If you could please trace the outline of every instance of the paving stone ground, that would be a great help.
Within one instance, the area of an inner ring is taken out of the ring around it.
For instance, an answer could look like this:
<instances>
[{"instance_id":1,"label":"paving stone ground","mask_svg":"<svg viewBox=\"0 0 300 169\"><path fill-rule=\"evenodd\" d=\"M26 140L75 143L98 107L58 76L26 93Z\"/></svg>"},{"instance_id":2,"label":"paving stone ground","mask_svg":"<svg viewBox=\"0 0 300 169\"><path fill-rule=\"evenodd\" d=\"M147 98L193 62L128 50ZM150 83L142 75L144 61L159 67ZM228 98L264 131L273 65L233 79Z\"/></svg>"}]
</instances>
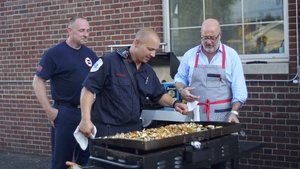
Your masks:
<instances>
[{"instance_id":1,"label":"paving stone ground","mask_svg":"<svg viewBox=\"0 0 300 169\"><path fill-rule=\"evenodd\" d=\"M24 154L5 152L1 152L0 150L0 169L50 169L51 157L49 156L42 156L36 155Z\"/></svg>"}]
</instances>

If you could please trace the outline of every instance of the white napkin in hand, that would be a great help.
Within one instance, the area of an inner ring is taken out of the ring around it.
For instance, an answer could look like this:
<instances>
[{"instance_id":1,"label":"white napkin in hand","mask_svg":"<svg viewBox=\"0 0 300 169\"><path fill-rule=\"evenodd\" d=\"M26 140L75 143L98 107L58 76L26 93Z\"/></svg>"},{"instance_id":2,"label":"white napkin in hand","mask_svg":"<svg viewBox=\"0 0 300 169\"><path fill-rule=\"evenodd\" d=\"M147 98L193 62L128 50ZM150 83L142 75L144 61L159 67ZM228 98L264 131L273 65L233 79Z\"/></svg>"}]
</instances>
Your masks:
<instances>
[{"instance_id":1,"label":"white napkin in hand","mask_svg":"<svg viewBox=\"0 0 300 169\"><path fill-rule=\"evenodd\" d=\"M82 150L86 150L86 149L88 145L88 138L83 135L79 129L79 126L77 126L77 127L73 134L76 140L80 146ZM93 126L94 128L94 134L93 132L91 138L95 138L95 136L97 132L97 130L95 126Z\"/></svg>"},{"instance_id":2,"label":"white napkin in hand","mask_svg":"<svg viewBox=\"0 0 300 169\"><path fill-rule=\"evenodd\" d=\"M196 121L200 121L200 116L199 112L200 114L199 110L198 101L193 101L195 102L187 102L187 105L188 111L192 111L194 115L194 116L193 120Z\"/></svg>"}]
</instances>

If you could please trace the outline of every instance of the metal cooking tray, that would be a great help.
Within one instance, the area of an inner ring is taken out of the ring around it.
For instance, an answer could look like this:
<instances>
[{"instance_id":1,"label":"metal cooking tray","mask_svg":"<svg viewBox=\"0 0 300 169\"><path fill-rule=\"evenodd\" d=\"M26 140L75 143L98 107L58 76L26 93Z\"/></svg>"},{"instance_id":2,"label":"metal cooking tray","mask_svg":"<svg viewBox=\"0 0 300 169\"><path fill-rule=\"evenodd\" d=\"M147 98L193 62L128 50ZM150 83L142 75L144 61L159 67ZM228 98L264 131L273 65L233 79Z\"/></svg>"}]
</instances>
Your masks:
<instances>
[{"instance_id":1,"label":"metal cooking tray","mask_svg":"<svg viewBox=\"0 0 300 169\"><path fill-rule=\"evenodd\" d=\"M127 148L131 148L141 150L147 151L168 147L183 144L189 143L192 141L210 139L226 135L237 132L239 132L241 128L240 124L235 123L219 122L196 122L194 123L200 124L204 125L202 126L211 125L222 126L222 128L211 129L194 133L177 136L160 139L154 140L145 141L135 140L125 139L103 138L95 138L90 141L92 141L92 145L110 145ZM172 124L185 123L183 122L165 122L166 125L167 124ZM164 122L160 121L159 123L164 124Z\"/></svg>"}]
</instances>

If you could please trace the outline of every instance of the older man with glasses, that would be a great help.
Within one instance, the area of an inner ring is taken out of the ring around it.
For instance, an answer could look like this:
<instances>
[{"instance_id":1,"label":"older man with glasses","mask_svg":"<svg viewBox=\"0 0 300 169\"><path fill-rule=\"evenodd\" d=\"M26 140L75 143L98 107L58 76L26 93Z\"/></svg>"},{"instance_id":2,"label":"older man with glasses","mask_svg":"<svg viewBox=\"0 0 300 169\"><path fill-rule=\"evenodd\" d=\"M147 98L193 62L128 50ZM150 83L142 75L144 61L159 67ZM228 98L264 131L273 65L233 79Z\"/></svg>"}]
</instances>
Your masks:
<instances>
[{"instance_id":1,"label":"older man with glasses","mask_svg":"<svg viewBox=\"0 0 300 169\"><path fill-rule=\"evenodd\" d=\"M182 97L184 99L189 103L199 106L199 111L194 111L194 121L211 121L234 122L239 123L238 116L238 110L245 102L247 98L247 90L242 66L240 58L236 51L232 48L226 45L221 43L221 38L222 34L219 22L215 19L210 18L204 21L201 28L201 44L187 51L182 58L177 73L174 78L176 86ZM225 162L213 166L210 168L225 168Z\"/></svg>"}]
</instances>

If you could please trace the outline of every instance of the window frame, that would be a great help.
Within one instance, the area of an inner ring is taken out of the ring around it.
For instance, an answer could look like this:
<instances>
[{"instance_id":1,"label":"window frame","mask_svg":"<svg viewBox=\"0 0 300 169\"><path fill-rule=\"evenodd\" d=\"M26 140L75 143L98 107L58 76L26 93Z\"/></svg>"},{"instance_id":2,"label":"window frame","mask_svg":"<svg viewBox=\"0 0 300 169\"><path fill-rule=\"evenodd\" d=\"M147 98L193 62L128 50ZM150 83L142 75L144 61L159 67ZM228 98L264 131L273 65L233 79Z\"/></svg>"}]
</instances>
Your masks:
<instances>
[{"instance_id":1,"label":"window frame","mask_svg":"<svg viewBox=\"0 0 300 169\"><path fill-rule=\"evenodd\" d=\"M289 43L288 10L288 1L282 0L283 2L283 9L284 43L284 47L285 45L284 53L272 54L250 54L240 55L243 66L244 72L246 74L288 74L289 72ZM171 31L170 24L170 17L169 4L170 0L164 0L162 1L163 9L163 18L164 38L164 42L166 42L165 51L170 52L171 50L170 29ZM267 64L263 64L260 62L267 62ZM246 64L250 62L255 63L253 64ZM182 56L177 56L180 60ZM199 34L199 39L200 37L200 32ZM192 45L191 48L193 47Z\"/></svg>"}]
</instances>

